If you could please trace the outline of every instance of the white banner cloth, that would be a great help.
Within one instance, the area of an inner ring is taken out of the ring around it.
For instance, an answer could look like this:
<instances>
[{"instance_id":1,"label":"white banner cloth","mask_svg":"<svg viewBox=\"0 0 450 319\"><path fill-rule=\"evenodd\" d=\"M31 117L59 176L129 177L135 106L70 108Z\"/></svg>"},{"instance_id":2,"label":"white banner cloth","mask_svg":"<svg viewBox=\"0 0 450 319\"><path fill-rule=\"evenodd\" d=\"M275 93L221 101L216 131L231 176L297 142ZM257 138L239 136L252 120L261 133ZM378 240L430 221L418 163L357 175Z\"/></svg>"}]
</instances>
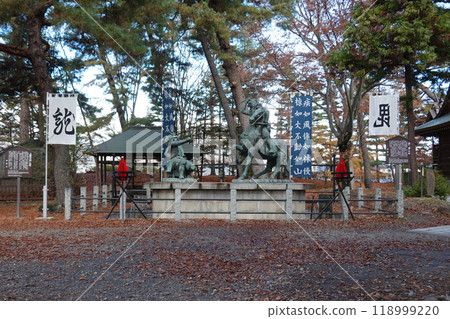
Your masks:
<instances>
[{"instance_id":1,"label":"white banner cloth","mask_svg":"<svg viewBox=\"0 0 450 319\"><path fill-rule=\"evenodd\" d=\"M49 108L48 117L49 124L48 131L48 144L55 144L76 145L76 111L78 103L77 102L77 94L48 94L47 99Z\"/></svg>"},{"instance_id":2,"label":"white banner cloth","mask_svg":"<svg viewBox=\"0 0 450 319\"><path fill-rule=\"evenodd\" d=\"M399 97L398 93L390 95L378 95L370 96L369 113L369 135L399 135L399 127L398 123L399 117Z\"/></svg>"}]
</instances>

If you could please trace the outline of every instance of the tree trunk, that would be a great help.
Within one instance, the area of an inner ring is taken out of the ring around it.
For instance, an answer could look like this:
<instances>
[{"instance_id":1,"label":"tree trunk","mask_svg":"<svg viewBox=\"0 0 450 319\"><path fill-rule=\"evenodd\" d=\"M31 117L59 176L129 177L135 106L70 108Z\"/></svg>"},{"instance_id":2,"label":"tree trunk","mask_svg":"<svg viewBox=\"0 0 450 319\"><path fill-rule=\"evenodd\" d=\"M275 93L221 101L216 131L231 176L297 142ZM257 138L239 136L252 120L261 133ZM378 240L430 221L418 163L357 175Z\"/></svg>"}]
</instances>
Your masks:
<instances>
[{"instance_id":1,"label":"tree trunk","mask_svg":"<svg viewBox=\"0 0 450 319\"><path fill-rule=\"evenodd\" d=\"M209 46L209 40L204 33L200 33L199 37L202 47L204 53L209 66L216 89L218 94L219 100L225 116L228 126L230 132L230 136L232 140L236 141L236 144L238 144L238 138L237 134L236 123L233 116L232 111L228 103L224 89L221 82L219 73L215 65Z\"/></svg>"},{"instance_id":2,"label":"tree trunk","mask_svg":"<svg viewBox=\"0 0 450 319\"><path fill-rule=\"evenodd\" d=\"M42 103L37 103L37 124L38 128L39 140L40 142L45 143L46 126L45 111L44 104Z\"/></svg>"},{"instance_id":3,"label":"tree trunk","mask_svg":"<svg viewBox=\"0 0 450 319\"><path fill-rule=\"evenodd\" d=\"M344 160L346 165L347 171L350 171L350 165L349 163L351 159L352 149L352 145L350 142L352 135L353 131L352 130L353 128L351 124L349 126L347 119L346 119L344 123L343 128L338 132L341 133L337 136L338 140L338 147L340 155L340 158ZM349 117L352 115L348 114L347 116Z\"/></svg>"},{"instance_id":4,"label":"tree trunk","mask_svg":"<svg viewBox=\"0 0 450 319\"><path fill-rule=\"evenodd\" d=\"M210 116L210 136L214 138L214 131L215 133L214 126L215 122L214 111L214 105L212 100L210 99L208 103L208 107ZM212 145L211 156L211 161L210 165L211 169L211 173L212 175L216 175L215 151L215 146ZM219 150L219 155L221 154L221 150ZM223 147L220 144L219 147Z\"/></svg>"},{"instance_id":5,"label":"tree trunk","mask_svg":"<svg viewBox=\"0 0 450 319\"><path fill-rule=\"evenodd\" d=\"M349 170L349 161L351 157L352 144L350 142L352 135L352 126L348 127L348 123L344 123L343 127L338 130L339 133L337 137L338 141L337 140L340 157L344 159L346 164L347 170Z\"/></svg>"},{"instance_id":6,"label":"tree trunk","mask_svg":"<svg viewBox=\"0 0 450 319\"><path fill-rule=\"evenodd\" d=\"M127 125L125 117L125 111L122 105L116 84L116 83L110 69L104 50L99 43L98 47L99 52L99 56L102 61L102 65L107 81L109 87L109 91L112 96L112 103L115 109L118 116L122 131L124 131Z\"/></svg>"},{"instance_id":7,"label":"tree trunk","mask_svg":"<svg viewBox=\"0 0 450 319\"><path fill-rule=\"evenodd\" d=\"M99 167L98 156L95 156L94 158L96 170L96 185L101 186L100 183L100 172ZM84 111L84 105L83 103L79 103L81 104L79 105L84 124L87 129L88 125L88 122L86 118L86 115ZM91 131L89 129L86 131L89 142L90 147L93 148L95 147L91 133ZM75 91L73 84L72 85L73 91Z\"/></svg>"},{"instance_id":8,"label":"tree trunk","mask_svg":"<svg viewBox=\"0 0 450 319\"><path fill-rule=\"evenodd\" d=\"M48 71L45 47L45 45L41 37L43 24L45 20L44 16L47 8L43 8L30 17L29 16L27 24L28 28L29 44L28 49L29 55L36 78L39 94L45 106L47 103L47 93L52 93L52 82ZM69 149L68 145L53 145L54 155L54 171L53 169L56 192L56 199L59 204L64 204L65 188L70 186L70 176L69 172L70 168L69 163Z\"/></svg>"},{"instance_id":9,"label":"tree trunk","mask_svg":"<svg viewBox=\"0 0 450 319\"><path fill-rule=\"evenodd\" d=\"M224 68L226 77L228 78L230 86L238 113L239 120L242 126L242 131L245 131L249 123L249 118L241 112L243 106L242 102L244 101L245 97L242 86L242 84L237 64L233 57L232 47L226 40L217 33L217 37L220 47L224 54L223 63L222 67Z\"/></svg>"},{"instance_id":10,"label":"tree trunk","mask_svg":"<svg viewBox=\"0 0 450 319\"><path fill-rule=\"evenodd\" d=\"M367 144L365 130L365 125L362 113L358 113L358 120L357 125L358 123L359 140L362 157L363 161L364 179L364 184L366 188L371 188L374 186L372 185L371 170L370 159Z\"/></svg>"},{"instance_id":11,"label":"tree trunk","mask_svg":"<svg viewBox=\"0 0 450 319\"><path fill-rule=\"evenodd\" d=\"M24 94L22 92L20 95L20 114L19 135L19 143L22 144L27 143L30 137L30 112L27 101Z\"/></svg>"},{"instance_id":12,"label":"tree trunk","mask_svg":"<svg viewBox=\"0 0 450 319\"><path fill-rule=\"evenodd\" d=\"M405 89L406 93L405 102L407 118L407 124L408 138L411 143L411 160L410 158L411 178L412 184L415 184L418 180L418 167L416 153L415 132L414 130L416 118L414 111L413 104L413 98L412 89L414 77L412 71L411 65L405 65Z\"/></svg>"},{"instance_id":13,"label":"tree trunk","mask_svg":"<svg viewBox=\"0 0 450 319\"><path fill-rule=\"evenodd\" d=\"M327 107L323 108L327 115L327 119L329 124L329 127L332 133L337 139L337 146L341 157L344 156L347 158L349 157L349 150L351 147L350 140L353 132L353 122L348 119L352 113L348 109L342 121L338 118L340 117L335 114L336 106L336 91L334 87L331 79L327 79L327 86L325 96L325 103Z\"/></svg>"}]
</instances>

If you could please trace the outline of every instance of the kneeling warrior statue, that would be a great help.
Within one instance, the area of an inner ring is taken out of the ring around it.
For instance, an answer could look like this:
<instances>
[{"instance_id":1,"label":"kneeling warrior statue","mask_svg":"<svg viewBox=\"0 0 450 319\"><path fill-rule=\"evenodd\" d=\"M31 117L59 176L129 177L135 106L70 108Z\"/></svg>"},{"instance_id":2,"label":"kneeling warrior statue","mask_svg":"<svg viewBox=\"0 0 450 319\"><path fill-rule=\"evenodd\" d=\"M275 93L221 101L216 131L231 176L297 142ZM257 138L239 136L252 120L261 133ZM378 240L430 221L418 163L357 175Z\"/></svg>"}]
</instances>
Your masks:
<instances>
[{"instance_id":1,"label":"kneeling warrior statue","mask_svg":"<svg viewBox=\"0 0 450 319\"><path fill-rule=\"evenodd\" d=\"M168 178L172 178L185 179L189 174L195 170L195 166L192 162L187 159L181 146L182 145L191 141L193 138L188 138L180 140L177 135L173 133L165 137L164 142L166 146L165 157L168 158L167 168L166 172Z\"/></svg>"}]
</instances>

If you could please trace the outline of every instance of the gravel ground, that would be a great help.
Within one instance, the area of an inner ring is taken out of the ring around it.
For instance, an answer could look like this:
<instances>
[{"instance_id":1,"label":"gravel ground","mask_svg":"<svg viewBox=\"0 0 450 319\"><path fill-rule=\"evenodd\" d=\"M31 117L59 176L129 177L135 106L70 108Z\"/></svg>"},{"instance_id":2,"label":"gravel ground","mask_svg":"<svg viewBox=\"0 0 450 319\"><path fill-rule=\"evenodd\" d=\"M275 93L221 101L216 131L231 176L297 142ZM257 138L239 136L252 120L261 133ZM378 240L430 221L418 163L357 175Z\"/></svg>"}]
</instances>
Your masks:
<instances>
[{"instance_id":1,"label":"gravel ground","mask_svg":"<svg viewBox=\"0 0 450 319\"><path fill-rule=\"evenodd\" d=\"M447 215L430 213L410 215L404 221L391 217L359 217L357 221L345 223L330 220L294 222L256 221L240 221L236 222L203 220L175 222L159 221L153 225L151 220L131 220L123 224L116 220L105 220L95 216L78 217L72 222L63 221L61 216L55 215L55 221L34 221L35 213L25 213L25 220L15 220L3 208L0 224L0 300L316 300L449 300L448 271L450 257L448 237L411 233L408 229L449 224Z\"/></svg>"}]
</instances>

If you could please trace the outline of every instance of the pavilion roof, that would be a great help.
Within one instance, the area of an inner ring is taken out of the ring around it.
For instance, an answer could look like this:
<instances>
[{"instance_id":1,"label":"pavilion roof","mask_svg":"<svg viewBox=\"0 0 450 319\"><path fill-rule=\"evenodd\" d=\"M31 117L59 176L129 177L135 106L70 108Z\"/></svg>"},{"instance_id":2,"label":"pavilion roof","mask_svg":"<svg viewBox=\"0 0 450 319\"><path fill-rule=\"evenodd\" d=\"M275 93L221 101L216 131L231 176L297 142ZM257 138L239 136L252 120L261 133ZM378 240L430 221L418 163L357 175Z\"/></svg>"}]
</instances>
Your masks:
<instances>
[{"instance_id":1,"label":"pavilion roof","mask_svg":"<svg viewBox=\"0 0 450 319\"><path fill-rule=\"evenodd\" d=\"M442 130L446 130L450 129L450 113L447 114L443 116L439 117L438 117L421 125L420 126L415 128L415 131L417 135L427 136L428 135L433 135L437 132Z\"/></svg>"},{"instance_id":2,"label":"pavilion roof","mask_svg":"<svg viewBox=\"0 0 450 319\"><path fill-rule=\"evenodd\" d=\"M428 119L432 118L423 124L415 128L415 134L423 136L436 136L442 133L441 131L450 129L450 88L449 88L446 96L436 115L433 117L429 114Z\"/></svg>"},{"instance_id":3,"label":"pavilion roof","mask_svg":"<svg viewBox=\"0 0 450 319\"><path fill-rule=\"evenodd\" d=\"M155 154L157 158L161 156L161 127L132 127L127 130L96 146L89 151L96 155L115 156L124 156L128 154L144 155ZM182 147L186 154L202 154L204 152L190 144L186 143Z\"/></svg>"}]
</instances>

